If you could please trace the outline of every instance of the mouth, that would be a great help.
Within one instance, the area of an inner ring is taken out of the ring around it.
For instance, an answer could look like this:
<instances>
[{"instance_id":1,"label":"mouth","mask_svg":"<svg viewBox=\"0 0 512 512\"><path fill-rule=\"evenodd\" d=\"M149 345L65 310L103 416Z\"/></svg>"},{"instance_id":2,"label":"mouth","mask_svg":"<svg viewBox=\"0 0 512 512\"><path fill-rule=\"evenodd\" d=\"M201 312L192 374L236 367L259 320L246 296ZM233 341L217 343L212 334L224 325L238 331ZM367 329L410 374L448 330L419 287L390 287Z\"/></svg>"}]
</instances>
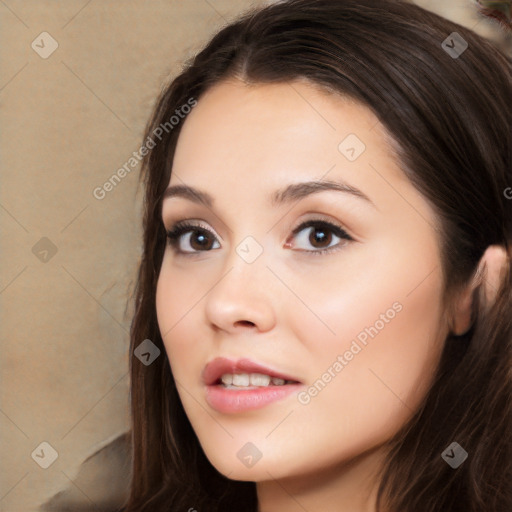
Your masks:
<instances>
[{"instance_id":1,"label":"mouth","mask_svg":"<svg viewBox=\"0 0 512 512\"><path fill-rule=\"evenodd\" d=\"M206 387L206 400L212 408L222 413L231 414L253 409L257 409L276 401L284 399L301 388L303 384L294 377L247 359L241 359L236 361L224 358L217 358L206 365L203 371L203 382Z\"/></svg>"},{"instance_id":2,"label":"mouth","mask_svg":"<svg viewBox=\"0 0 512 512\"><path fill-rule=\"evenodd\" d=\"M260 364L248 359L241 359L236 361L225 358L216 358L205 366L203 373L203 381L206 386L213 386L218 385L230 389L252 389L258 387L281 386L291 384L300 384L299 380L293 377Z\"/></svg>"}]
</instances>

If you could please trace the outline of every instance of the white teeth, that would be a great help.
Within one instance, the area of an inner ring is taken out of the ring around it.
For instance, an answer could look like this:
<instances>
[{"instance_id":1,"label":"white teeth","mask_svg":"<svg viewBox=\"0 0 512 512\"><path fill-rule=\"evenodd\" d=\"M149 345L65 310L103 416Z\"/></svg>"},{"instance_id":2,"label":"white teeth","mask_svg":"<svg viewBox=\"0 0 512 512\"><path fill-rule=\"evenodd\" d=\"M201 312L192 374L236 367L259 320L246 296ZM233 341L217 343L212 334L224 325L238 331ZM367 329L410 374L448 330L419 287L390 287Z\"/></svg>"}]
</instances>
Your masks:
<instances>
[{"instance_id":1,"label":"white teeth","mask_svg":"<svg viewBox=\"0 0 512 512\"><path fill-rule=\"evenodd\" d=\"M255 374L250 374L250 381L251 385L256 386L267 386L270 384L271 378L270 376L262 374L254 373Z\"/></svg>"},{"instance_id":2,"label":"white teeth","mask_svg":"<svg viewBox=\"0 0 512 512\"><path fill-rule=\"evenodd\" d=\"M265 387L270 385L270 384L279 386L289 382L277 377L271 377L268 375L257 373L244 373L240 374L222 374L221 381L224 386L229 388L254 386Z\"/></svg>"},{"instance_id":3,"label":"white teeth","mask_svg":"<svg viewBox=\"0 0 512 512\"><path fill-rule=\"evenodd\" d=\"M249 386L250 381L250 377L249 374L234 374L232 384L236 386L245 386L243 387Z\"/></svg>"},{"instance_id":4,"label":"white teeth","mask_svg":"<svg viewBox=\"0 0 512 512\"><path fill-rule=\"evenodd\" d=\"M231 374L223 374L221 380L224 385L231 385L233 381L233 375Z\"/></svg>"}]
</instances>

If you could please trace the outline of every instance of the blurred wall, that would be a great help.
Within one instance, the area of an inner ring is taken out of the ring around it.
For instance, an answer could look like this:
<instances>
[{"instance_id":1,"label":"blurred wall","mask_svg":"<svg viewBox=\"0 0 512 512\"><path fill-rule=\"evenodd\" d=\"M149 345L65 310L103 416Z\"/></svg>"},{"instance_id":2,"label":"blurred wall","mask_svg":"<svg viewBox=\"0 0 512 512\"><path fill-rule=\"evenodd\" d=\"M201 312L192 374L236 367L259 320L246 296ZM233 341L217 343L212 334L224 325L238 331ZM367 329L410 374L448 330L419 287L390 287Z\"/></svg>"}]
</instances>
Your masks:
<instances>
[{"instance_id":1,"label":"blurred wall","mask_svg":"<svg viewBox=\"0 0 512 512\"><path fill-rule=\"evenodd\" d=\"M213 33L237 13L264 0L103 0L7 0L0 2L0 96L2 129L0 139L2 170L0 202L1 251L0 452L0 510L5 512L36 511L45 502L53 504L44 510L106 510L123 494L126 477L124 434L129 428L128 391L128 335L131 313L125 303L132 290L140 248L141 191L137 187L139 166L126 165L130 172L111 190L97 191L140 147L144 125L163 82ZM487 22L477 19L466 2L415 1L483 33L496 32Z\"/></svg>"},{"instance_id":2,"label":"blurred wall","mask_svg":"<svg viewBox=\"0 0 512 512\"><path fill-rule=\"evenodd\" d=\"M475 7L475 0L413 0L412 3L433 11L453 21L470 28L481 35L493 41L498 47L512 56L512 31L504 29L496 22L490 19L480 15ZM507 0L502 0L502 4L510 4ZM481 2L481 3L490 5L494 2ZM507 7L511 9L510 5Z\"/></svg>"}]
</instances>

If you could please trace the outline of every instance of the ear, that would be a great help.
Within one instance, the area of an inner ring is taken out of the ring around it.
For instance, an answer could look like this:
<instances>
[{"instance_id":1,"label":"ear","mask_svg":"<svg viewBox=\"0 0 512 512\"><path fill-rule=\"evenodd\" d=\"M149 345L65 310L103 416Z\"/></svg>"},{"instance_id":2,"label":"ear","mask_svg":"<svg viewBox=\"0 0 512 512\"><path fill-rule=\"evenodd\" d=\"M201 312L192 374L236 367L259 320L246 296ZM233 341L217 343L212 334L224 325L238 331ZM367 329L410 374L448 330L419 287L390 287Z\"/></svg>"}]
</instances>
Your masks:
<instances>
[{"instance_id":1,"label":"ear","mask_svg":"<svg viewBox=\"0 0 512 512\"><path fill-rule=\"evenodd\" d=\"M459 294L455 302L451 322L451 332L456 335L461 335L468 331L472 325L473 305L477 288L482 285L487 304L494 302L497 293L501 285L503 274L509 261L509 257L507 251L503 246L493 245L486 249L470 282Z\"/></svg>"}]
</instances>

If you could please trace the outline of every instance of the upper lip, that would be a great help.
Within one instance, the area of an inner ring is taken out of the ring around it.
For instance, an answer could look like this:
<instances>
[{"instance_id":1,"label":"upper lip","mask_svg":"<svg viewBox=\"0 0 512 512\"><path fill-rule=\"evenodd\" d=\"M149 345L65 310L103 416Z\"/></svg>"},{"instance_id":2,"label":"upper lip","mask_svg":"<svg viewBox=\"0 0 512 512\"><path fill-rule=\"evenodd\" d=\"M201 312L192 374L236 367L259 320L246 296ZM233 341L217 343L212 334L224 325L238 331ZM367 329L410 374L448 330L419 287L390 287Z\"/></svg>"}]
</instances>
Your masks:
<instances>
[{"instance_id":1,"label":"upper lip","mask_svg":"<svg viewBox=\"0 0 512 512\"><path fill-rule=\"evenodd\" d=\"M212 385L217 383L223 374L248 373L259 373L291 381L300 382L295 378L270 368L246 358L235 360L219 357L221 358L216 358L207 364L203 370L203 381L205 385Z\"/></svg>"}]
</instances>

